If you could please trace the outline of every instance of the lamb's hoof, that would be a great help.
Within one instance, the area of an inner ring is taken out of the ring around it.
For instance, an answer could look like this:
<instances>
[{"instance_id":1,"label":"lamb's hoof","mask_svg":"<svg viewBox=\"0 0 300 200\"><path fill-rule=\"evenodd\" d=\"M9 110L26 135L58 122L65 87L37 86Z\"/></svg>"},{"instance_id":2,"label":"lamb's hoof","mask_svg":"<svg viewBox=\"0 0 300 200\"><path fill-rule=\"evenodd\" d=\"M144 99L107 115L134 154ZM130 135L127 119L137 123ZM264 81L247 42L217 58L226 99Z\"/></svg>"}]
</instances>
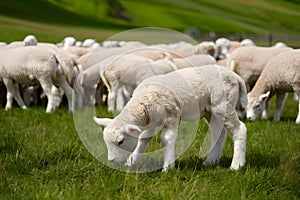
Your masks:
<instances>
[{"instance_id":1,"label":"lamb's hoof","mask_svg":"<svg viewBox=\"0 0 300 200\"><path fill-rule=\"evenodd\" d=\"M243 164L245 163L232 162L231 167L230 165L230 169L234 170L238 170L245 165Z\"/></svg>"}]
</instances>

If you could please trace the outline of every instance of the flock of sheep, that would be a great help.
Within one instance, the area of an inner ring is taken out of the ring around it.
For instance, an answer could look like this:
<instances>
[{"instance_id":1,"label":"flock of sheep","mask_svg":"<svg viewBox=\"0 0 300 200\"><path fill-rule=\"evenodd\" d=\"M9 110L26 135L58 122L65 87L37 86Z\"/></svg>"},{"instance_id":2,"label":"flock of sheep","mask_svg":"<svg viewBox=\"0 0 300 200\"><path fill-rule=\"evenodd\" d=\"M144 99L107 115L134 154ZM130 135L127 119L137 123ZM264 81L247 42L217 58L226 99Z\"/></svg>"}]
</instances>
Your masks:
<instances>
[{"instance_id":1,"label":"flock of sheep","mask_svg":"<svg viewBox=\"0 0 300 200\"><path fill-rule=\"evenodd\" d=\"M231 168L238 169L245 164L246 140L247 128L240 118L245 116L250 120L254 120L260 116L268 118L271 97L276 95L276 108L274 120L280 120L280 116L287 93L294 92L296 97L300 95L300 50L294 49L280 43L272 47L264 47L256 46L249 38L239 42L221 38L215 41L207 41L194 45L184 42L180 42L173 44L145 44L138 41L119 42L115 41L107 41L101 44L92 39L88 39L82 42L76 40L72 37L67 37L58 44L54 44L38 42L34 36L29 35L23 41L15 42L8 44L0 43L0 77L5 87L0 88L1 96L7 89L5 110L11 109L14 98L21 108L26 109L30 104L35 103L43 96L47 97L47 113L53 112L60 104L65 94L70 112L85 106L106 103L109 111L117 110L121 112L113 119L93 117L96 123L105 127L103 135L108 151L108 160L112 162L121 162L126 160L126 165L131 166L137 163L145 149L158 127L162 127L161 140L164 150L163 171L174 166L175 158L175 144L180 120L193 121L204 117L210 127L212 139L211 147L204 164L209 165L218 164L226 135L228 131L234 143L234 150ZM299 104L299 111L295 123L300 124L300 99Z\"/></svg>"}]
</instances>

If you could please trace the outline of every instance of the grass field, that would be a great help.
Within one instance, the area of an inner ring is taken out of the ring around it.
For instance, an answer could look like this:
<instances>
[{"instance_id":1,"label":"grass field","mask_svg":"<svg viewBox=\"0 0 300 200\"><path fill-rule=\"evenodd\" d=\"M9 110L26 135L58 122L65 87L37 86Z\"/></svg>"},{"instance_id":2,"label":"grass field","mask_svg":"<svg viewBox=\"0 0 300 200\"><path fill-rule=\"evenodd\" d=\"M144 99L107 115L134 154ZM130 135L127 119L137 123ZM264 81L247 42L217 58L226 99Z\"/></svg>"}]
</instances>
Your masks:
<instances>
[{"instance_id":1,"label":"grass field","mask_svg":"<svg viewBox=\"0 0 300 200\"><path fill-rule=\"evenodd\" d=\"M290 96L287 100L282 115L282 121L276 122L269 120L260 120L253 122L245 121L248 129L247 152L247 165L239 171L233 171L229 169L232 156L232 143L230 139L226 141L220 165L213 167L205 167L201 165L204 159L198 157L201 144L208 127L201 120L198 133L190 148L176 162L176 167L164 174L159 171L137 174L121 172L110 168L95 159L86 149L80 139L74 125L73 116L64 106L51 114L46 114L44 107L33 107L24 111L16 107L9 111L0 110L0 199L286 199L300 199L300 193L299 189L300 183L300 126L294 123L297 112L297 104ZM102 116L112 116L106 112L106 108L97 108L97 113ZM275 106L273 101L272 110Z\"/></svg>"},{"instance_id":2,"label":"grass field","mask_svg":"<svg viewBox=\"0 0 300 200\"><path fill-rule=\"evenodd\" d=\"M274 36L279 35L299 35L300 27L298 21L300 14L300 4L296 0L292 1L278 0L271 1L267 0L224 0L220 1L212 0L147 0L140 1L124 0L120 1L124 7L126 14L130 16L131 20L123 20L108 16L109 7L107 0L92 1L80 0L25 0L14 0L10 1L0 0L0 41L10 42L17 40L22 40L27 34L35 34L40 41L53 42L61 41L65 37L70 35L82 40L86 38L91 37L101 41L119 32L138 27L160 27L167 28L182 32L194 27L200 30L200 34L205 35L212 31L218 34L243 34L266 35L272 33Z\"/></svg>"}]
</instances>

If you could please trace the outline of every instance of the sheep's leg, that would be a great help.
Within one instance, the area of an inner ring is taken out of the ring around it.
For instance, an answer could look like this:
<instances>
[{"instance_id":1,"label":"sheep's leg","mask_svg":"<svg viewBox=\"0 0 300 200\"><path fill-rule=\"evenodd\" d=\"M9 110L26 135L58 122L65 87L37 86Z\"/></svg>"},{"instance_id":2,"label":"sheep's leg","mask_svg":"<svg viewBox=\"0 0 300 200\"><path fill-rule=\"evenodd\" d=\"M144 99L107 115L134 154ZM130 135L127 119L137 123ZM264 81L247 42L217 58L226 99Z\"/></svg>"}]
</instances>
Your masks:
<instances>
[{"instance_id":1,"label":"sheep's leg","mask_svg":"<svg viewBox=\"0 0 300 200\"><path fill-rule=\"evenodd\" d=\"M42 88L46 94L46 95L48 99L47 107L46 109L46 113L50 113L54 111L59 105L61 101L61 98L59 90L52 84L52 82L51 78L41 78L39 79L38 79L40 83Z\"/></svg>"},{"instance_id":2,"label":"sheep's leg","mask_svg":"<svg viewBox=\"0 0 300 200\"><path fill-rule=\"evenodd\" d=\"M279 121L280 119L281 114L284 104L285 101L288 95L288 93L278 93L276 97L276 108L274 116L274 121Z\"/></svg>"},{"instance_id":3,"label":"sheep's leg","mask_svg":"<svg viewBox=\"0 0 300 200\"><path fill-rule=\"evenodd\" d=\"M210 149L208 153L207 157L203 165L207 166L210 165L215 165L219 162L226 137L226 133L227 131L224 126L224 121L219 119L222 119L213 115L206 115L205 118L210 129L211 139L211 144Z\"/></svg>"},{"instance_id":4,"label":"sheep's leg","mask_svg":"<svg viewBox=\"0 0 300 200\"><path fill-rule=\"evenodd\" d=\"M300 98L298 98L298 115L296 119L296 124L300 124ZM300 92L297 93L298 97L300 97Z\"/></svg>"},{"instance_id":5,"label":"sheep's leg","mask_svg":"<svg viewBox=\"0 0 300 200\"><path fill-rule=\"evenodd\" d=\"M166 121L162 130L161 136L161 140L163 147L164 158L163 171L167 171L169 167L170 168L173 168L175 165L175 144L177 136L178 127L179 123L179 117L175 117L173 118L168 118Z\"/></svg>"},{"instance_id":6,"label":"sheep's leg","mask_svg":"<svg viewBox=\"0 0 300 200\"><path fill-rule=\"evenodd\" d=\"M269 97L266 102L265 105L265 106L262 113L262 119L268 119L269 115L270 106L271 98Z\"/></svg>"},{"instance_id":7,"label":"sheep's leg","mask_svg":"<svg viewBox=\"0 0 300 200\"><path fill-rule=\"evenodd\" d=\"M76 99L74 98L73 97L73 90L72 88L68 83L65 76L60 76L56 81L60 88L61 87L63 89L66 95L68 103L68 107L69 111L74 111L75 102L72 101Z\"/></svg>"},{"instance_id":8,"label":"sheep's leg","mask_svg":"<svg viewBox=\"0 0 300 200\"><path fill-rule=\"evenodd\" d=\"M244 123L240 121L236 115L231 115L227 118L229 122L225 123L225 127L228 131L234 143L234 150L233 157L231 165L231 169L237 170L241 167L245 165L246 159L246 143L247 133L247 129Z\"/></svg>"},{"instance_id":9,"label":"sheep's leg","mask_svg":"<svg viewBox=\"0 0 300 200\"><path fill-rule=\"evenodd\" d=\"M12 109L13 99L14 97L20 107L23 109L25 109L27 108L24 103L20 95L18 84L13 82L13 80L9 79L3 79L3 81L6 87L7 91L7 102L5 108L5 110Z\"/></svg>"},{"instance_id":10,"label":"sheep's leg","mask_svg":"<svg viewBox=\"0 0 300 200\"><path fill-rule=\"evenodd\" d=\"M117 91L116 103L116 107L117 111L120 111L124 108L125 104L125 97L123 92L123 88L121 87L119 87Z\"/></svg>"},{"instance_id":11,"label":"sheep's leg","mask_svg":"<svg viewBox=\"0 0 300 200\"><path fill-rule=\"evenodd\" d=\"M220 130L214 131L215 130L211 129L211 137L212 138L210 150L204 163L202 164L206 166L210 165L214 165L218 164L220 159L222 150L225 142L226 136L227 135L226 132L227 132L225 128L224 127L220 134Z\"/></svg>"},{"instance_id":12,"label":"sheep's leg","mask_svg":"<svg viewBox=\"0 0 300 200\"><path fill-rule=\"evenodd\" d=\"M108 94L107 105L108 103L108 111L114 111L116 107L116 102L117 90L115 88L111 88L111 89Z\"/></svg>"},{"instance_id":13,"label":"sheep's leg","mask_svg":"<svg viewBox=\"0 0 300 200\"><path fill-rule=\"evenodd\" d=\"M137 147L135 149L130 155L127 160L126 165L128 166L132 166L136 164L138 162L145 151L146 148L148 144L152 138L154 133L155 133L155 128L151 129L149 129L142 132L138 139Z\"/></svg>"}]
</instances>

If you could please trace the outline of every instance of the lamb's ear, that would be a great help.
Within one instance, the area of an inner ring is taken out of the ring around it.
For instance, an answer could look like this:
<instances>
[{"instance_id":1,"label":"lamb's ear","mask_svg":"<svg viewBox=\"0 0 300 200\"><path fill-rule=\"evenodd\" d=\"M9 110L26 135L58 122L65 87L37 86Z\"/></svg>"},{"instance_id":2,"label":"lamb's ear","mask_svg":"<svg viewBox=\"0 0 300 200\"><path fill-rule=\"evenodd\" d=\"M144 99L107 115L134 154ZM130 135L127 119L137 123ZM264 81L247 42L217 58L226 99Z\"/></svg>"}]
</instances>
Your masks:
<instances>
[{"instance_id":1,"label":"lamb's ear","mask_svg":"<svg viewBox=\"0 0 300 200\"><path fill-rule=\"evenodd\" d=\"M138 126L132 124L129 124L125 125L125 132L130 135L135 136L139 135L142 131L141 130Z\"/></svg>"},{"instance_id":2,"label":"lamb's ear","mask_svg":"<svg viewBox=\"0 0 300 200\"><path fill-rule=\"evenodd\" d=\"M106 127L112 120L113 119L107 118L98 118L94 116L93 118L96 123L101 126Z\"/></svg>"},{"instance_id":3,"label":"lamb's ear","mask_svg":"<svg viewBox=\"0 0 300 200\"><path fill-rule=\"evenodd\" d=\"M268 98L270 94L270 91L266 92L266 93L259 96L259 100L262 101L266 101Z\"/></svg>"}]
</instances>

